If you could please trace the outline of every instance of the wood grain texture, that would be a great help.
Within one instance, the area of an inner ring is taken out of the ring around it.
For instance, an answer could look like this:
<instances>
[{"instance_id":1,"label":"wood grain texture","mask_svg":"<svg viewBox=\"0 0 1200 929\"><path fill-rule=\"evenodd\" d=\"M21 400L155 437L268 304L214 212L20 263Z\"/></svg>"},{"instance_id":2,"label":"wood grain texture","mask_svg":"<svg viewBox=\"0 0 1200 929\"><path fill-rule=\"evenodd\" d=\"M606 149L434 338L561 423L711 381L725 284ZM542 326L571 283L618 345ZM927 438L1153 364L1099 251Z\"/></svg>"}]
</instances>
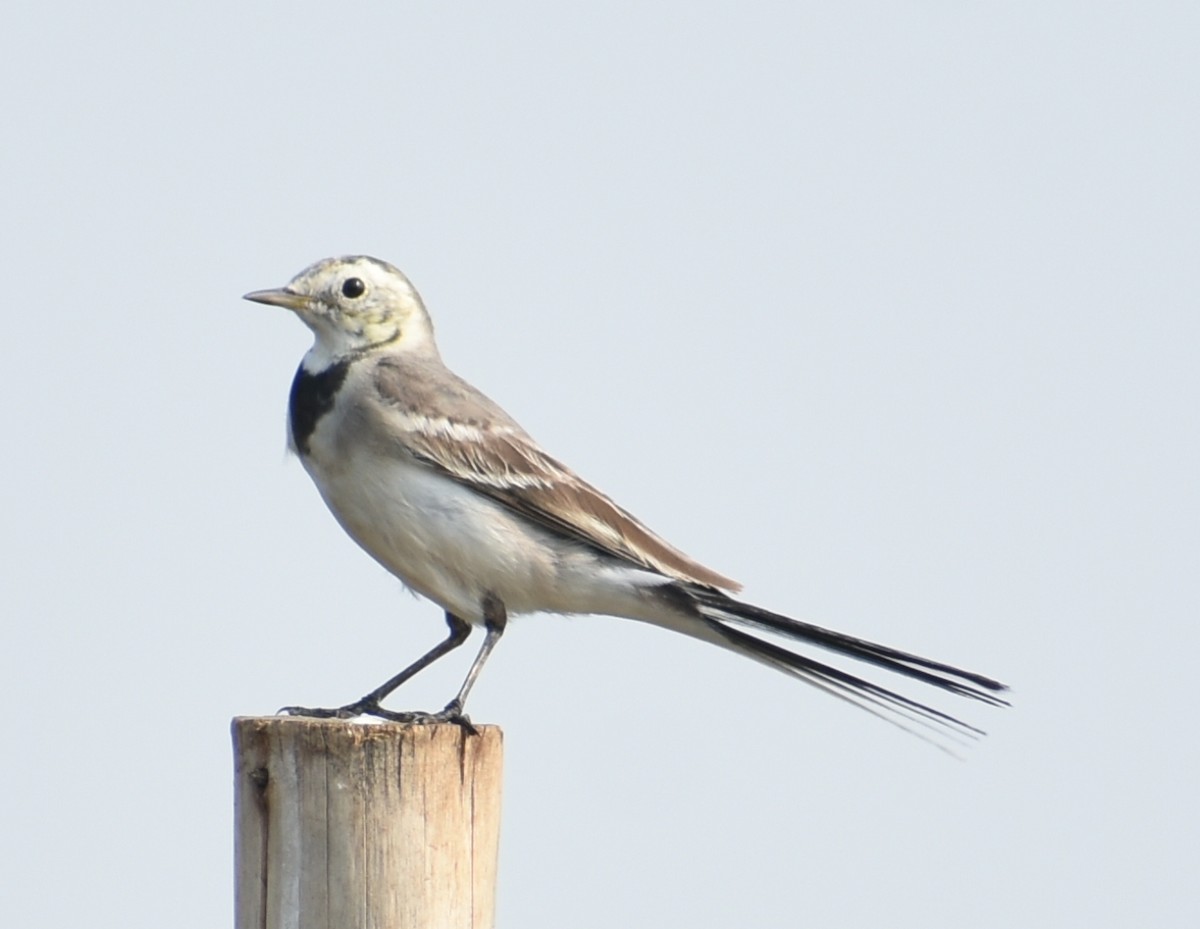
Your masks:
<instances>
[{"instance_id":1,"label":"wood grain texture","mask_svg":"<svg viewBox=\"0 0 1200 929\"><path fill-rule=\"evenodd\" d=\"M480 726L478 735L469 735L456 725L422 726L284 717L244 717L233 720L235 788L236 927L240 929L487 929L493 927L502 770L502 731L496 726Z\"/></svg>"}]
</instances>

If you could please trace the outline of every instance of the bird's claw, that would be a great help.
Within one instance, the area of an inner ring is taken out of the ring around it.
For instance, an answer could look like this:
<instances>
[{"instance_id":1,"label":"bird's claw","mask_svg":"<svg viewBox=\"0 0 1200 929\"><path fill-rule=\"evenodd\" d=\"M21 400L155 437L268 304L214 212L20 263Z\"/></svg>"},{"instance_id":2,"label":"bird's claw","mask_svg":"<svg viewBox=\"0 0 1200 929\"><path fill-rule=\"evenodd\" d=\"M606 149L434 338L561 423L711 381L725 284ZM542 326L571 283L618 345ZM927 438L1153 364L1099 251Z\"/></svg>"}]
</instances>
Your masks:
<instances>
[{"instance_id":1,"label":"bird's claw","mask_svg":"<svg viewBox=\"0 0 1200 929\"><path fill-rule=\"evenodd\" d=\"M370 701L361 700L338 708L315 708L296 706L286 706L279 709L276 715L287 715L300 717L349 719L364 715L378 715L381 711L378 704Z\"/></svg>"},{"instance_id":2,"label":"bird's claw","mask_svg":"<svg viewBox=\"0 0 1200 929\"><path fill-rule=\"evenodd\" d=\"M371 714L387 720L414 725L454 724L459 726L471 735L477 735L478 731L473 725L468 717L454 702L441 711L435 712L411 711L392 711L377 706Z\"/></svg>"},{"instance_id":3,"label":"bird's claw","mask_svg":"<svg viewBox=\"0 0 1200 929\"><path fill-rule=\"evenodd\" d=\"M277 714L301 717L349 719L367 715L390 721L414 725L454 724L463 728L469 734L477 736L478 732L467 715L463 713L457 701L453 701L442 710L437 712L411 711L394 711L383 708L376 701L360 700L339 708L314 708L295 706L282 707Z\"/></svg>"}]
</instances>

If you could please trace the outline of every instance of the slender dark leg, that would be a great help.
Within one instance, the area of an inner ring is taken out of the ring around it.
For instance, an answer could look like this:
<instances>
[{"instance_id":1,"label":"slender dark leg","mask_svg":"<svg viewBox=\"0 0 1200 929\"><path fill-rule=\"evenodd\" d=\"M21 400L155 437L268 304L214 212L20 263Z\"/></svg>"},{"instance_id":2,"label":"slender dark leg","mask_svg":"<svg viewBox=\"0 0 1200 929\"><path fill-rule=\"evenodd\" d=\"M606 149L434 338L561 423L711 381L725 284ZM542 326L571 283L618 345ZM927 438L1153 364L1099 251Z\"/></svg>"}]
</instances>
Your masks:
<instances>
[{"instance_id":1,"label":"slender dark leg","mask_svg":"<svg viewBox=\"0 0 1200 929\"><path fill-rule=\"evenodd\" d=\"M506 609L500 599L489 595L483 601L483 614L486 633L484 641L456 697L441 711L434 713L395 712L377 707L371 711L373 715L396 721L425 724L442 723L456 723L474 735L476 731L463 710L466 700L482 668L505 629L507 621Z\"/></svg>"},{"instance_id":2,"label":"slender dark leg","mask_svg":"<svg viewBox=\"0 0 1200 929\"><path fill-rule=\"evenodd\" d=\"M405 682L438 659L463 644L470 634L470 624L448 612L444 615L450 631L448 637L410 665L358 701L339 708L311 708L292 706L282 708L279 712L290 715L327 718L350 718L361 715L376 715L391 718L406 716L406 714L395 714L382 710L379 703ZM491 635L490 625L487 632Z\"/></svg>"},{"instance_id":3,"label":"slender dark leg","mask_svg":"<svg viewBox=\"0 0 1200 929\"><path fill-rule=\"evenodd\" d=\"M505 630L507 621L506 609L503 603L496 598L489 595L484 601L483 606L486 633L484 641L457 695L445 708L442 712L454 716L463 716L463 710L467 698L483 666Z\"/></svg>"}]
</instances>

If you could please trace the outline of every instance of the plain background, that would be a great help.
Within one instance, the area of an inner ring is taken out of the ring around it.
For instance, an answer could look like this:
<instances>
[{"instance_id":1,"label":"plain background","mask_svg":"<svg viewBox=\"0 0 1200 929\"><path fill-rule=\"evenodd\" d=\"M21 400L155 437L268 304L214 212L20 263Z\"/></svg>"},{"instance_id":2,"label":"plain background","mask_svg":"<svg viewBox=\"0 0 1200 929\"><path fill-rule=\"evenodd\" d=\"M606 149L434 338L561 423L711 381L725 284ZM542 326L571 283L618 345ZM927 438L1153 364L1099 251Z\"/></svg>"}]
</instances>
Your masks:
<instances>
[{"instance_id":1,"label":"plain background","mask_svg":"<svg viewBox=\"0 0 1200 929\"><path fill-rule=\"evenodd\" d=\"M3 804L0 925L206 928L232 925L230 716L355 699L443 635L438 609L413 598L342 535L283 442L285 390L310 336L288 313L240 300L329 254L370 252L405 268L431 307L446 360L514 413L547 447L690 553L745 582L749 600L999 676L1014 685L1013 710L949 704L992 733L959 761L779 674L654 629L608 619L531 617L513 625L473 697L474 718L506 727L506 785L499 912L502 927L1192 927L1200 921L1197 893L1197 476L1200 14L1193 3L1038 3L10 4L0 42L3 229ZM466 651L414 684L398 705L440 707L466 669Z\"/></svg>"}]
</instances>

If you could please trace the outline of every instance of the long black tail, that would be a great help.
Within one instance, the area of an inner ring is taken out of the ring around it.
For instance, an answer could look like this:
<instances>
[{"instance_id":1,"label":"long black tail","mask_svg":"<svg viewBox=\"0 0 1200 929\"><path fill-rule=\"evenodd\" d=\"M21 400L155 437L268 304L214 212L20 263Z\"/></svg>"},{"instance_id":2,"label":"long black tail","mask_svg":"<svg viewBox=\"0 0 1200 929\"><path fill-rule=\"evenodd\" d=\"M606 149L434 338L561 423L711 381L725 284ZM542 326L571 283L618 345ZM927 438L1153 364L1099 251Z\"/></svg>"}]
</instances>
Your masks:
<instances>
[{"instance_id":1,"label":"long black tail","mask_svg":"<svg viewBox=\"0 0 1200 929\"><path fill-rule=\"evenodd\" d=\"M846 671L793 652L736 628L740 626L770 632L871 664L954 694L995 706L1010 705L999 695L1008 689L1006 685L985 676L899 650L783 616L734 599L714 589L688 584L675 584L661 589L663 594L682 605L704 622L711 636L704 636L737 652L794 675L826 691L900 725L904 721L959 735L978 736L985 732L953 716Z\"/></svg>"}]
</instances>

